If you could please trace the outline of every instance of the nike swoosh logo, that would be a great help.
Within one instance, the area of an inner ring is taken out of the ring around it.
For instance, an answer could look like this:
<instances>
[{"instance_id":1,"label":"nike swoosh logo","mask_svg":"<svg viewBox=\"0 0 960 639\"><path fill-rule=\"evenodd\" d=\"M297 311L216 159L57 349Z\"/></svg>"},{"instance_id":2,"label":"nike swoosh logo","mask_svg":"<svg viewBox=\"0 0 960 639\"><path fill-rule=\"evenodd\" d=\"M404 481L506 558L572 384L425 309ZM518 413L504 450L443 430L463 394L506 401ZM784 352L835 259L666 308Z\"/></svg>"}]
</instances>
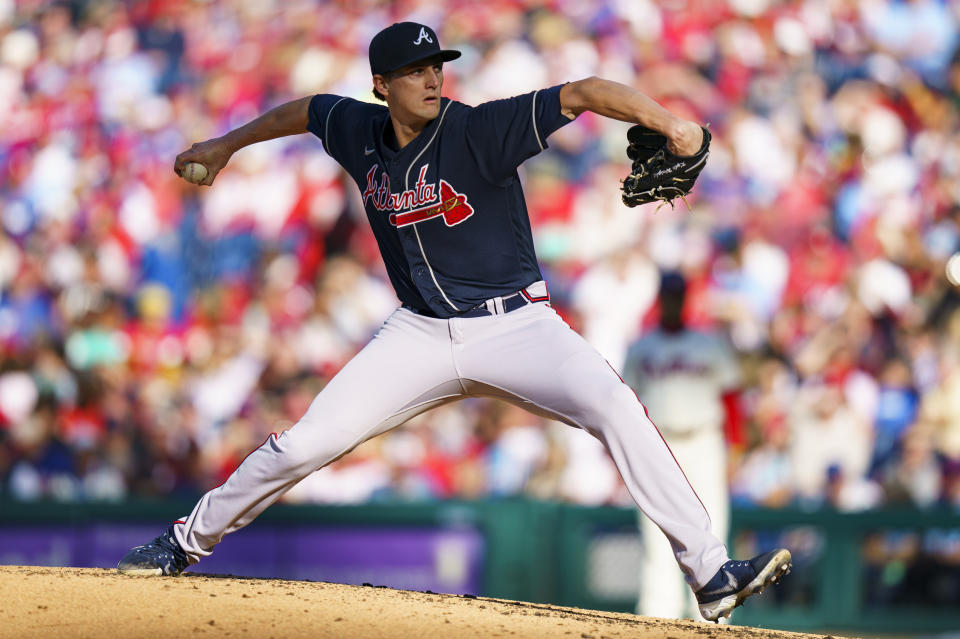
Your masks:
<instances>
[{"instance_id":1,"label":"nike swoosh logo","mask_svg":"<svg viewBox=\"0 0 960 639\"><path fill-rule=\"evenodd\" d=\"M375 152L375 148L372 147L366 148L366 146L364 150L365 156L369 156L371 154Z\"/></svg>"},{"instance_id":2,"label":"nike swoosh logo","mask_svg":"<svg viewBox=\"0 0 960 639\"><path fill-rule=\"evenodd\" d=\"M732 574L725 570L724 569L724 574L726 578L727 582L725 585L715 590L703 592L702 595L705 596L709 596L722 593L735 588L736 584L735 579Z\"/></svg>"}]
</instances>

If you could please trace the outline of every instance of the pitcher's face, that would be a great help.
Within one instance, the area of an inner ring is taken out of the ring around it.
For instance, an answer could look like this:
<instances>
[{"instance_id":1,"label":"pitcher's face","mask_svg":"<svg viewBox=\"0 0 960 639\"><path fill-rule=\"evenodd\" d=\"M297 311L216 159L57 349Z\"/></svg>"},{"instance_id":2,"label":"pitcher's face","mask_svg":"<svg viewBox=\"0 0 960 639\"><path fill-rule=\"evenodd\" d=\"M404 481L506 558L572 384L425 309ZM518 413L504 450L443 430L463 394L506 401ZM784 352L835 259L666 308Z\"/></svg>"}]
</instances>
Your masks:
<instances>
[{"instance_id":1,"label":"pitcher's face","mask_svg":"<svg viewBox=\"0 0 960 639\"><path fill-rule=\"evenodd\" d=\"M382 77L382 83L374 84L385 97L392 116L402 121L417 120L432 120L439 116L443 81L443 63L437 60L427 59L392 72L387 77L375 75L375 82Z\"/></svg>"}]
</instances>

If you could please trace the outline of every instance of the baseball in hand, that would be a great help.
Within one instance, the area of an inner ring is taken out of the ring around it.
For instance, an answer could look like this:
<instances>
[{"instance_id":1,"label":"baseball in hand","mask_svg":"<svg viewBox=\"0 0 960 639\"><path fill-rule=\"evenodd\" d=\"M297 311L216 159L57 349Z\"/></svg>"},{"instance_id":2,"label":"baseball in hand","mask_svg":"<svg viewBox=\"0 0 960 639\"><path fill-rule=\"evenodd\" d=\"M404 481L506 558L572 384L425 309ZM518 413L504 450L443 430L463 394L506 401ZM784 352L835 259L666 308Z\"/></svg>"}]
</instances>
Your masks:
<instances>
[{"instance_id":1,"label":"baseball in hand","mask_svg":"<svg viewBox=\"0 0 960 639\"><path fill-rule=\"evenodd\" d=\"M205 166L201 164L193 162L189 162L184 165L182 173L182 178L194 184L200 184L207 176L208 172Z\"/></svg>"}]
</instances>

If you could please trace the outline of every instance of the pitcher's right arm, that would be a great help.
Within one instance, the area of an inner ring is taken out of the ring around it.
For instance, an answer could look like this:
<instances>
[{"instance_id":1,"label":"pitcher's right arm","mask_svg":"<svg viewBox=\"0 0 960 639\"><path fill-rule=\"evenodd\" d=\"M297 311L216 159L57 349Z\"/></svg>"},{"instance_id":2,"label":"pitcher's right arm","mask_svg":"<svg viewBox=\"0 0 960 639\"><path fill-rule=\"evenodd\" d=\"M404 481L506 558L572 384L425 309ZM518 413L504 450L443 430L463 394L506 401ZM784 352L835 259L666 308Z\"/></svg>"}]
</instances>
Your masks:
<instances>
[{"instance_id":1,"label":"pitcher's right arm","mask_svg":"<svg viewBox=\"0 0 960 639\"><path fill-rule=\"evenodd\" d=\"M308 110L312 95L283 104L274 108L248 123L220 137L194 144L176 157L174 169L177 175L182 175L185 163L196 162L205 166L208 172L207 177L199 184L209 186L234 153L240 149L255 143L286 136L307 132Z\"/></svg>"}]
</instances>

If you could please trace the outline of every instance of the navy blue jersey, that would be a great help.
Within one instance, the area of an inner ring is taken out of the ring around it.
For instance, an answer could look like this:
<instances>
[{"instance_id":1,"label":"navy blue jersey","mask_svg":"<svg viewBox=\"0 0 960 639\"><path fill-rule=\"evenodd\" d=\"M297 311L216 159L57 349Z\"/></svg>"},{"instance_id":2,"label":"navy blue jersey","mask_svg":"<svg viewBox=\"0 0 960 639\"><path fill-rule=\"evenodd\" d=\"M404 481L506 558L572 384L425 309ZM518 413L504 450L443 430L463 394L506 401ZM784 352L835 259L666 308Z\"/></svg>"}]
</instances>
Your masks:
<instances>
[{"instance_id":1,"label":"navy blue jersey","mask_svg":"<svg viewBox=\"0 0 960 639\"><path fill-rule=\"evenodd\" d=\"M342 165L360 187L365 209L392 283L401 302L418 312L443 318L453 317L492 297L507 295L542 279L536 259L528 214L516 167L546 147L547 136L571 120L560 112L559 86L520 96L488 102L474 108L443 97L439 116L400 152L385 144L385 134L392 125L387 107L328 94L317 95L310 101L308 130L320 138L328 154Z\"/></svg>"}]
</instances>

